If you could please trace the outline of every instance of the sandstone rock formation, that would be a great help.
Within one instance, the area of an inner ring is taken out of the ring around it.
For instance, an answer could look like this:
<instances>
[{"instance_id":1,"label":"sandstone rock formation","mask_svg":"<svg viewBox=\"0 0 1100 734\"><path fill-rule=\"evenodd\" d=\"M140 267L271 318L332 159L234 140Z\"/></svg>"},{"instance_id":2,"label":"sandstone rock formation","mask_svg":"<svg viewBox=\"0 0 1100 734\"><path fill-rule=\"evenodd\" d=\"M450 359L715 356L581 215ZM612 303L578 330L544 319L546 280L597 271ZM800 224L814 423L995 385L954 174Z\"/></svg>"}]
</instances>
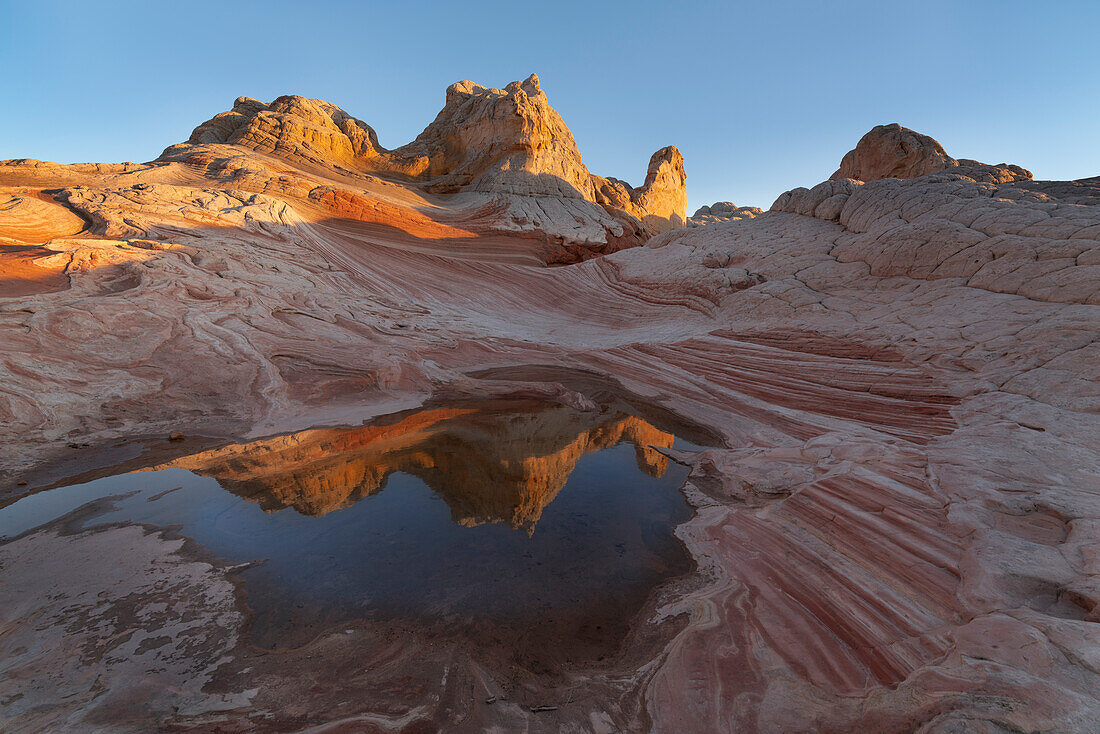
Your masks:
<instances>
[{"instance_id":1,"label":"sandstone rock formation","mask_svg":"<svg viewBox=\"0 0 1100 734\"><path fill-rule=\"evenodd\" d=\"M856 147L844 156L838 169L829 180L852 179L862 181L870 181L888 178L905 179L919 177L937 171L961 166L967 168L980 168L984 165L969 159L955 159L949 156L940 144L933 138L893 123L875 127L861 138ZM1001 164L993 168L1007 169L1011 178L1031 178L1031 173L1017 166L1006 164Z\"/></svg>"},{"instance_id":2,"label":"sandstone rock formation","mask_svg":"<svg viewBox=\"0 0 1100 734\"><path fill-rule=\"evenodd\" d=\"M656 151L651 158L644 184L637 189L633 189L625 182L618 179L591 176L596 188L596 202L614 212L626 212L645 223L650 233L655 234L683 226L686 214L686 197L684 161L678 149L672 145Z\"/></svg>"},{"instance_id":3,"label":"sandstone rock formation","mask_svg":"<svg viewBox=\"0 0 1100 734\"><path fill-rule=\"evenodd\" d=\"M713 205L700 207L688 221L688 226L701 226L718 222L737 221L745 219L750 219L762 213L761 208L749 206L738 206L731 202L717 202Z\"/></svg>"},{"instance_id":4,"label":"sandstone rock formation","mask_svg":"<svg viewBox=\"0 0 1100 734\"><path fill-rule=\"evenodd\" d=\"M673 145L659 150L651 159L644 184L635 190L623 181L595 176L587 171L570 130L550 104L535 75L510 84L504 89L490 89L466 80L447 88L446 103L434 121L411 143L390 151L380 146L374 129L330 103L296 96L282 96L268 105L243 96L229 110L196 127L188 142L167 148L159 160L224 165L233 154L221 146L228 145L284 159L305 170L326 169L355 177L364 174L415 184L432 195L476 192L495 195L491 200L505 202L508 221L492 223L491 227L549 233L580 244L607 244L608 237L619 241L611 249L643 243L648 236L682 226L687 213L683 158ZM575 219L580 221L590 232L577 230Z\"/></svg>"},{"instance_id":5,"label":"sandstone rock formation","mask_svg":"<svg viewBox=\"0 0 1100 734\"><path fill-rule=\"evenodd\" d=\"M957 161L949 156L940 144L930 137L893 123L875 127L861 138L856 147L844 156L838 170L829 178L833 180L848 179L868 181L886 178L912 178L957 165Z\"/></svg>"},{"instance_id":6,"label":"sandstone rock formation","mask_svg":"<svg viewBox=\"0 0 1100 734\"><path fill-rule=\"evenodd\" d=\"M0 459L5 503L76 474L142 458L125 440L145 439L149 451L195 453L158 437L175 432L234 444L411 409L443 394L640 405L709 436L710 448L675 455L693 468L687 492L697 514L677 531L700 566L691 578L660 591L616 656L556 676L517 669L435 641L419 629L332 629L292 652L264 655L246 644L245 599L230 600L232 570L186 559L169 534L49 528L0 544L0 559L37 626L8 632L0 666L0 698L19 729L99 725L101 685L147 729L294 729L330 725L394 730L921 731L1095 731L1100 729L1100 485L1100 179L1035 181L1021 168L960 160L911 178L872 178L920 171L922 155L899 170L870 169L780 195L771 211L733 225L668 231L639 246L556 268L543 267L557 228L575 203L600 212L606 247L623 221L587 199L482 192L431 193L423 173L366 170L371 134L333 112L327 119L350 141L343 163L319 158L321 133L306 133L294 160L223 142L197 142L151 164L66 166L24 160L0 165L4 201L44 201L11 207L28 225L5 221L5 247L30 248L26 266L62 275L64 282L0 296ZM83 589L81 576L50 568L57 563L140 550L134 558L169 559L149 574L98 572ZM175 643L150 651L164 622L163 588L172 588L201 655ZM74 623L88 657L61 653ZM462 170L489 186L508 180L477 166ZM674 156L658 162L654 183L676 170ZM65 663L50 667L36 658L47 647ZM510 229L499 223L521 209L531 216ZM579 224L572 243L599 237Z\"/></svg>"}]
</instances>

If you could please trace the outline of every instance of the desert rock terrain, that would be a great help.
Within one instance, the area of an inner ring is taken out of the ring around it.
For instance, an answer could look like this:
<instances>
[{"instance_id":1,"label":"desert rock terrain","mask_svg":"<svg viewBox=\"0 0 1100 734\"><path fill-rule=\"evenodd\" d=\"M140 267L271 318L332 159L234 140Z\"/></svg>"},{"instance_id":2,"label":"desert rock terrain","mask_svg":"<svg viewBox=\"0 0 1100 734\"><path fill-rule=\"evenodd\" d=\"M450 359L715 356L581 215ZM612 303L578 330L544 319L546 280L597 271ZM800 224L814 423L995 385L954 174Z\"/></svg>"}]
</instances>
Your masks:
<instances>
[{"instance_id":1,"label":"desert rock terrain","mask_svg":"<svg viewBox=\"0 0 1100 734\"><path fill-rule=\"evenodd\" d=\"M652 464L658 451L692 467L684 490L696 514L676 531L698 565L689 577L657 592L614 659L570 664L555 675L495 666L415 630L331 632L294 651L266 654L247 645L247 605L227 568L168 531L116 527L79 531L59 522L0 543L6 593L1 596L0 721L15 732L118 724L123 730L284 731L336 725L366 731L1088 732L1100 727L1100 178L1038 182L1022 167L951 158L935 140L893 124L869 131L828 181L783 193L767 213L703 212L705 226L687 229L684 160L674 146L656 152L640 187L589 173L568 130L533 76L499 91L464 81L449 87L441 113L411 144L385 151L370 126L329 103L289 95L267 104L244 97L151 163L61 165L28 159L0 162L0 503L128 462L129 469L176 465L243 481L266 480L277 502L321 512L348 499L328 486L311 496L291 474L241 464L240 446L306 456L320 432L446 399L522 399L594 413L581 435L633 441ZM528 524L556 485L526 487L545 467L517 477L519 497L464 516ZM48 585L11 569L47 554L59 569ZM598 407L611 401L644 416L602 426ZM582 448L555 444L541 454L560 471ZM671 450L670 430L706 438L700 452ZM190 620L167 639L141 644L178 617ZM96 562L122 548L118 569ZM178 589L173 612L159 590Z\"/></svg>"},{"instance_id":2,"label":"desert rock terrain","mask_svg":"<svg viewBox=\"0 0 1100 734\"><path fill-rule=\"evenodd\" d=\"M734 221L745 219L750 219L762 213L761 208L748 206L738 206L731 202L716 202L715 204L701 207L688 220L688 226L699 226L712 223Z\"/></svg>"}]
</instances>

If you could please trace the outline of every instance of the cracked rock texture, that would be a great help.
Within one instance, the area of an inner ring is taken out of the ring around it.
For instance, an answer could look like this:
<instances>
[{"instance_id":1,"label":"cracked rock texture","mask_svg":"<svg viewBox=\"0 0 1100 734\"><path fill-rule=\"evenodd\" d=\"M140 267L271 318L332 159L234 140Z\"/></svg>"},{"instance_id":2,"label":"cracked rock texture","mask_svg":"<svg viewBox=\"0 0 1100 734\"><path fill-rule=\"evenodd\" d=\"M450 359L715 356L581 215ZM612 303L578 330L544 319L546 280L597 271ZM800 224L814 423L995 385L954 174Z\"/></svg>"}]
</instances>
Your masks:
<instances>
[{"instance_id":1,"label":"cracked rock texture","mask_svg":"<svg viewBox=\"0 0 1100 734\"><path fill-rule=\"evenodd\" d=\"M906 131L872 132L872 144L899 139L905 166L887 170L857 155L837 179L784 193L767 214L660 234L637 248L649 225L626 208L629 192L613 183L604 206L577 166L554 172L583 195L497 193L521 182L512 164L541 170L573 145L558 134L554 150L496 155L462 128L465 111L542 104L530 80L502 91L457 84L430 139L418 170L363 163L386 158L366 126L319 102L238 103L231 115L201 125L191 143L147 164L65 166L25 160L1 165L5 278L0 306L0 455L6 502L55 480L64 467L94 465L96 445L172 431L242 441L414 407L440 393L488 396L508 390L584 402L596 378L628 399L713 436L712 447L675 456L692 467L686 490L697 514L677 531L698 564L691 581L660 594L616 659L570 669L567 683L478 665L417 638L328 634L279 658L231 646L237 618L194 616L191 623L232 648L212 683L162 719L167 726L206 731L339 725L380 730L676 731L1091 732L1100 727L1100 180L1037 182L1019 167L947 162L919 136L913 157ZM70 608L33 583L4 598L5 629L29 613L49 622L33 631L18 624L20 665L37 666L32 652L63 640L55 626L108 602L83 597L74 578ZM29 731L92 714L87 664L74 658L41 682L65 706L8 708ZM4 559L69 552L80 537L36 534L0 545ZM218 590L227 571L168 563L158 573ZM678 153L665 152L651 166L651 195L680 176ZM156 533L116 539L154 557L177 549ZM525 704L482 705L508 681L519 681ZM561 232L574 203L602 213ZM158 693L133 688L133 705L158 707ZM140 656L102 684L124 687ZM558 709L535 714L526 706L550 702Z\"/></svg>"},{"instance_id":2,"label":"cracked rock texture","mask_svg":"<svg viewBox=\"0 0 1100 734\"><path fill-rule=\"evenodd\" d=\"M55 526L30 533L0 546L0 568L4 568L4 589L0 615L5 624L0 640L0 720L8 731L138 730L147 720L148 710L187 716L195 712L231 711L247 705L256 691L220 694L203 691L235 647L245 616L233 584L218 567L182 554L184 542L136 526L70 533ZM36 560L49 556L57 566L47 579L36 574ZM142 702L138 710L131 710L132 702Z\"/></svg>"}]
</instances>

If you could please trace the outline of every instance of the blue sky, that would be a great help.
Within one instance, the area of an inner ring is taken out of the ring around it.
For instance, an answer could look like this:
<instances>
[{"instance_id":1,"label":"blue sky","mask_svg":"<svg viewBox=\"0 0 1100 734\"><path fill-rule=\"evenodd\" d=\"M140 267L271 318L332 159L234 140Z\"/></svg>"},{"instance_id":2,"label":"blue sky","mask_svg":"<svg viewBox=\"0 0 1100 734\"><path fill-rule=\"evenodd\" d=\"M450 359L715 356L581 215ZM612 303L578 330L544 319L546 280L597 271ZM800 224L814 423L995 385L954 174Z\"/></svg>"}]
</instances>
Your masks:
<instances>
[{"instance_id":1,"label":"blue sky","mask_svg":"<svg viewBox=\"0 0 1100 734\"><path fill-rule=\"evenodd\" d=\"M640 184L651 152L670 143L681 147L687 163L689 211L718 199L767 207L782 190L825 180L862 134L876 124L896 122L934 136L953 156L1018 163L1042 178L1073 179L1100 173L1100 2L889 2L553 2L260 3L0 2L0 159L30 157L63 162L149 160L242 94L268 101L287 92L327 99L374 126L386 148L409 142L439 112L447 84L466 78L497 88L536 71L552 103L571 127L589 170Z\"/></svg>"}]
</instances>

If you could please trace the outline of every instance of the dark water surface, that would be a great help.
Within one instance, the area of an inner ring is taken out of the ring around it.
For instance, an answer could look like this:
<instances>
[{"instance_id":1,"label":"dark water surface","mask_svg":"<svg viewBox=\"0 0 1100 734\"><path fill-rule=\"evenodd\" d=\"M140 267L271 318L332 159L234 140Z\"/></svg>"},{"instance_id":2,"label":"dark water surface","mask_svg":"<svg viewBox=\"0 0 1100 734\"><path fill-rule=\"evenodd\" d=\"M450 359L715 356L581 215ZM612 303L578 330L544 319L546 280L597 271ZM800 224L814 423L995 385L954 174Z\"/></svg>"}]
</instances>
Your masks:
<instances>
[{"instance_id":1,"label":"dark water surface","mask_svg":"<svg viewBox=\"0 0 1100 734\"><path fill-rule=\"evenodd\" d=\"M157 470L124 474L28 496L0 511L0 542L53 520L91 501L112 498L105 510L83 521L84 528L111 521L174 527L218 557L231 562L263 561L239 574L254 615L251 636L257 645L275 648L300 645L325 628L355 620L422 620L435 624L523 630L554 622L567 624L561 634L592 637L596 647L605 647L623 632L655 584L691 570L690 558L672 531L692 514L679 489L687 471L654 450L653 445L695 448L634 417L526 407L522 410L426 411L383 426L319 430L196 454Z\"/></svg>"}]
</instances>

